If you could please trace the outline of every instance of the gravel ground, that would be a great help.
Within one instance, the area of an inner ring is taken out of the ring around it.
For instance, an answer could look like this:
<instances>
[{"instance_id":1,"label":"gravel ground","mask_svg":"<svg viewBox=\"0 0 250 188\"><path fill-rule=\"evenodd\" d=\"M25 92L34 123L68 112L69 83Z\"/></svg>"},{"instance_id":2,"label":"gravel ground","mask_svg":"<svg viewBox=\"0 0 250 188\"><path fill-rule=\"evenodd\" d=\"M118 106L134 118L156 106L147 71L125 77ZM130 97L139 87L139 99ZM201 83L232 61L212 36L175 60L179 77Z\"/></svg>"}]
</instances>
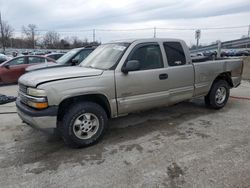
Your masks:
<instances>
[{"instance_id":1,"label":"gravel ground","mask_svg":"<svg viewBox=\"0 0 250 188\"><path fill-rule=\"evenodd\" d=\"M0 106L0 182L1 187L108 187L198 187L240 187L245 188L250 187L250 100L231 98L226 107L218 111L206 109L201 99L181 103L167 108L157 109L124 117L110 121L107 133L102 141L96 145L81 149L72 149L65 147L62 141L33 129L22 123L15 112L14 102ZM238 97L250 97L250 83L246 81L239 87L232 90L231 95ZM0 94L16 95L16 86L0 87ZM10 114L1 114L5 112L14 112Z\"/></svg>"}]
</instances>

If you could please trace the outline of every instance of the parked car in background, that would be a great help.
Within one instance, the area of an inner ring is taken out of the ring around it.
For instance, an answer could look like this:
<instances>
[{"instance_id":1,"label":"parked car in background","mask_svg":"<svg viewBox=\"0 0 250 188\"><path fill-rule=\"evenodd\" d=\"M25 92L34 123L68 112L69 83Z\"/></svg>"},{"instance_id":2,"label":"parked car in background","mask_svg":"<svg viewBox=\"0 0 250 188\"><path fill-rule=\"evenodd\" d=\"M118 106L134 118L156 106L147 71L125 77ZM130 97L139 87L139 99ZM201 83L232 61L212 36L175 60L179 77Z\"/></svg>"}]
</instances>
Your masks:
<instances>
[{"instance_id":1,"label":"parked car in background","mask_svg":"<svg viewBox=\"0 0 250 188\"><path fill-rule=\"evenodd\" d=\"M76 48L71 50L65 54L57 60L56 59L56 63L52 63L48 62L47 64L30 66L31 67L26 68L27 73L28 72L31 71L44 69L49 68L59 67L72 66L78 65L80 63L97 47L95 46L90 46L92 47L88 47Z\"/></svg>"},{"instance_id":2,"label":"parked car in background","mask_svg":"<svg viewBox=\"0 0 250 188\"><path fill-rule=\"evenodd\" d=\"M66 54L64 53L48 53L50 54L46 54L45 57L49 57L55 60L56 60L63 56L64 55Z\"/></svg>"},{"instance_id":3,"label":"parked car in background","mask_svg":"<svg viewBox=\"0 0 250 188\"><path fill-rule=\"evenodd\" d=\"M202 53L204 54L202 55L209 57L211 57L213 60L216 59L217 55L217 51L206 51Z\"/></svg>"},{"instance_id":4,"label":"parked car in background","mask_svg":"<svg viewBox=\"0 0 250 188\"><path fill-rule=\"evenodd\" d=\"M235 55L236 56L249 56L250 54L247 50L240 50L236 52Z\"/></svg>"},{"instance_id":5,"label":"parked car in background","mask_svg":"<svg viewBox=\"0 0 250 188\"><path fill-rule=\"evenodd\" d=\"M0 63L2 63L10 59L9 57L3 54L0 54Z\"/></svg>"},{"instance_id":6,"label":"parked car in background","mask_svg":"<svg viewBox=\"0 0 250 188\"><path fill-rule=\"evenodd\" d=\"M226 52L227 56L235 56L237 51L235 49L231 49Z\"/></svg>"},{"instance_id":7,"label":"parked car in background","mask_svg":"<svg viewBox=\"0 0 250 188\"><path fill-rule=\"evenodd\" d=\"M17 83L18 80L21 75L25 73L25 69L29 66L37 64L44 64L48 62L53 63L51 62L55 63L55 60L52 59L48 57L38 56L32 55L29 55L25 56L20 56L4 62L5 63L0 64L0 84L4 84Z\"/></svg>"}]
</instances>

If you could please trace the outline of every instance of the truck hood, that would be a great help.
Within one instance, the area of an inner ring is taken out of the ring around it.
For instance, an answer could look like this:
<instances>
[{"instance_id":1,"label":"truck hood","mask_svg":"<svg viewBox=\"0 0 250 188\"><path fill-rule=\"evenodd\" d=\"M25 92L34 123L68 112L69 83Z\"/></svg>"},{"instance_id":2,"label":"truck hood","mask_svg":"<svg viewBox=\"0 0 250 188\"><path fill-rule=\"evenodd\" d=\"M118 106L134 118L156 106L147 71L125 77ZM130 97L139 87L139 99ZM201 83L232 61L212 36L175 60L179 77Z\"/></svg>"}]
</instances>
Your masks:
<instances>
[{"instance_id":1,"label":"truck hood","mask_svg":"<svg viewBox=\"0 0 250 188\"><path fill-rule=\"evenodd\" d=\"M59 80L75 78L88 77L93 76L97 76L102 74L103 72L103 70L88 68L77 66L73 67L61 67L50 69L45 69L37 71L32 71L25 74L19 78L19 83L20 83L27 86L35 87L39 84L41 83L54 81Z\"/></svg>"}]
</instances>

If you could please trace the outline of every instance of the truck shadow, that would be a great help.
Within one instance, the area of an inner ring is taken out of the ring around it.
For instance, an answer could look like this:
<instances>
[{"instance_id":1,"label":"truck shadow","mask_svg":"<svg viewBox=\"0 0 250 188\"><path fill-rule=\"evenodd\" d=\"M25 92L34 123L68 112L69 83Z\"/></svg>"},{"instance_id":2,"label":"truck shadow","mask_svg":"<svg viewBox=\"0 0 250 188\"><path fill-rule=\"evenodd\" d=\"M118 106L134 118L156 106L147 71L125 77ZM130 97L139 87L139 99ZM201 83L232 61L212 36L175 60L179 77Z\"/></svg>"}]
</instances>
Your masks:
<instances>
[{"instance_id":1,"label":"truck shadow","mask_svg":"<svg viewBox=\"0 0 250 188\"><path fill-rule=\"evenodd\" d=\"M178 130L179 125L203 115L206 115L216 113L216 111L205 108L203 101L198 99L190 102L183 102L170 107L150 110L145 112L128 115L128 116L116 119L110 121L108 129L103 139L96 145L78 150L65 147L62 140L46 140L48 136L29 128L30 133L22 136L24 137L12 147L5 155L0 163L0 167L3 168L14 166L30 165L30 168L24 172L38 174L48 170L56 170L61 164L70 163L78 165L84 165L93 164L98 165L104 162L108 156L113 155L122 151L128 152L134 149L138 150L138 152L143 152L143 147L136 143L136 139L139 139L149 134L156 132L161 132L163 136L175 136L180 139L186 139L185 134ZM34 169L33 163L40 163L38 164ZM131 141L131 144L125 144ZM189 125L187 122L187 128Z\"/></svg>"}]
</instances>

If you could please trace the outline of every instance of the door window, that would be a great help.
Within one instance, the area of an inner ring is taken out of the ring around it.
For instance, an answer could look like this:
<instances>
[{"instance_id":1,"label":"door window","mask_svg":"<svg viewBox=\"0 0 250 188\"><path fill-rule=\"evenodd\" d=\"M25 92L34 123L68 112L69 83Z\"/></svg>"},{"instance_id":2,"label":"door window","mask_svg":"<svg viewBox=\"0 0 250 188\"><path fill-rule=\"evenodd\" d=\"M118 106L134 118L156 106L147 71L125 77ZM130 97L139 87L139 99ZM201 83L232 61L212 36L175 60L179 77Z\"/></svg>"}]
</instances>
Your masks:
<instances>
[{"instance_id":1,"label":"door window","mask_svg":"<svg viewBox=\"0 0 250 188\"><path fill-rule=\"evenodd\" d=\"M147 44L149 45L144 45L135 49L129 57L128 60L138 60L140 64L140 70L144 70L161 68L163 67L163 63L162 56L160 48L158 44Z\"/></svg>"},{"instance_id":2,"label":"door window","mask_svg":"<svg viewBox=\"0 0 250 188\"><path fill-rule=\"evenodd\" d=\"M169 66L177 66L186 64L186 59L184 51L181 44L178 42L165 42L163 43L164 47L168 62Z\"/></svg>"},{"instance_id":3,"label":"door window","mask_svg":"<svg viewBox=\"0 0 250 188\"><path fill-rule=\"evenodd\" d=\"M25 58L23 57L19 57L21 58L17 58L12 60L8 63L10 66L14 65L18 65L25 64Z\"/></svg>"},{"instance_id":4,"label":"door window","mask_svg":"<svg viewBox=\"0 0 250 188\"><path fill-rule=\"evenodd\" d=\"M29 64L42 63L46 62L45 61L45 58L41 57L28 57L29 61Z\"/></svg>"}]
</instances>

